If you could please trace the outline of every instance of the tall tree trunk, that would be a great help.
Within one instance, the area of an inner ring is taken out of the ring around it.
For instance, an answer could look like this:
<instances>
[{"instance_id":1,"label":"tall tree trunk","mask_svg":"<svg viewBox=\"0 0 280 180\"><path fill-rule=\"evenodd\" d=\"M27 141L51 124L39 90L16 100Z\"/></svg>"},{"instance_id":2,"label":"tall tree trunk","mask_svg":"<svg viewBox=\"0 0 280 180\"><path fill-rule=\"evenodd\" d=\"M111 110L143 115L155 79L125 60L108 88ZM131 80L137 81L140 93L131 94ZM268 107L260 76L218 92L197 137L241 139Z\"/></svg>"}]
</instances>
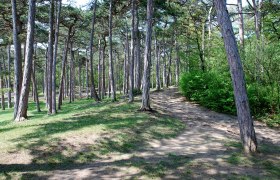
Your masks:
<instances>
[{"instance_id":1,"label":"tall tree trunk","mask_svg":"<svg viewBox=\"0 0 280 180\"><path fill-rule=\"evenodd\" d=\"M160 80L160 61L159 63L160 59L160 52L157 38L157 34L155 33L154 32L155 36L155 50L156 54L155 52L156 64L156 90L159 91L160 89L160 83L161 85Z\"/></svg>"},{"instance_id":2,"label":"tall tree trunk","mask_svg":"<svg viewBox=\"0 0 280 180\"><path fill-rule=\"evenodd\" d=\"M79 97L81 100L82 96L82 76L81 78L82 74L82 63L83 62L79 61L78 68L78 72L79 80L78 78L79 84ZM79 57L79 51L78 53L78 59Z\"/></svg>"},{"instance_id":3,"label":"tall tree trunk","mask_svg":"<svg viewBox=\"0 0 280 180\"><path fill-rule=\"evenodd\" d=\"M66 77L66 73L67 57L69 44L71 36L72 26L68 29L68 33L67 38L65 41L64 49L63 53L62 66L61 75L60 84L58 100L58 109L62 109L61 108L63 97L63 90L65 95L66 93L66 89L65 91L66 84L65 75Z\"/></svg>"},{"instance_id":4,"label":"tall tree trunk","mask_svg":"<svg viewBox=\"0 0 280 180\"><path fill-rule=\"evenodd\" d=\"M8 80L7 84L8 88L8 108L11 108L12 107L11 98L11 93L12 89L11 82L11 54L10 47L12 46L8 45L7 48L7 53L8 69Z\"/></svg>"},{"instance_id":5,"label":"tall tree trunk","mask_svg":"<svg viewBox=\"0 0 280 180\"><path fill-rule=\"evenodd\" d=\"M88 50L86 50L86 97L89 98L89 75L88 68L89 70L88 66L89 62L88 57L87 53L88 55Z\"/></svg>"},{"instance_id":6,"label":"tall tree trunk","mask_svg":"<svg viewBox=\"0 0 280 180\"><path fill-rule=\"evenodd\" d=\"M101 39L99 39L98 48L99 53L98 66L98 96L101 97L101 93L102 79L101 80L102 75L101 77L102 72L101 68L102 68L101 66L102 54Z\"/></svg>"},{"instance_id":7,"label":"tall tree trunk","mask_svg":"<svg viewBox=\"0 0 280 180\"><path fill-rule=\"evenodd\" d=\"M134 54L135 50L134 51L135 45L135 25L134 27L135 21L135 0L131 0L131 7L132 21L131 40L131 48L130 65L130 73L129 78L130 76L129 83L129 102L133 102L134 100L133 89L134 91L134 56L135 58Z\"/></svg>"},{"instance_id":8,"label":"tall tree trunk","mask_svg":"<svg viewBox=\"0 0 280 180\"><path fill-rule=\"evenodd\" d=\"M180 85L179 84L180 72L180 62L179 51L179 47L177 39L177 33L176 35L175 43L176 53L176 86Z\"/></svg>"},{"instance_id":9,"label":"tall tree trunk","mask_svg":"<svg viewBox=\"0 0 280 180\"><path fill-rule=\"evenodd\" d=\"M19 100L21 91L22 81L22 68L21 49L21 44L19 36L18 37L19 32L19 28L17 24L17 23L19 20L17 14L17 7L16 0L11 0L12 8L13 27L13 35L14 53L14 119L16 118L18 110Z\"/></svg>"},{"instance_id":10,"label":"tall tree trunk","mask_svg":"<svg viewBox=\"0 0 280 180\"><path fill-rule=\"evenodd\" d=\"M48 110L48 114L52 114L52 109L53 111L52 104L52 82L53 64L53 53L54 35L54 0L50 0L50 4L49 19L49 25L50 29L49 32L48 49L48 85L47 98Z\"/></svg>"},{"instance_id":11,"label":"tall tree trunk","mask_svg":"<svg viewBox=\"0 0 280 180\"><path fill-rule=\"evenodd\" d=\"M5 100L4 85L4 70L2 69L2 65L1 63L0 65L0 86L1 100L1 106L2 110L5 110ZM2 64L4 61L4 58L3 60Z\"/></svg>"},{"instance_id":12,"label":"tall tree trunk","mask_svg":"<svg viewBox=\"0 0 280 180\"><path fill-rule=\"evenodd\" d=\"M109 75L112 94L112 101L116 101L116 91L115 87L114 70L114 66L112 54L112 0L110 0L109 18Z\"/></svg>"},{"instance_id":13,"label":"tall tree trunk","mask_svg":"<svg viewBox=\"0 0 280 180\"><path fill-rule=\"evenodd\" d=\"M150 103L150 71L151 57L151 53L152 35L152 31L153 13L153 0L148 0L147 3L147 19L146 40L144 58L144 65L143 82L143 86L142 103L141 110L145 111L149 111L151 110Z\"/></svg>"},{"instance_id":14,"label":"tall tree trunk","mask_svg":"<svg viewBox=\"0 0 280 180\"><path fill-rule=\"evenodd\" d=\"M70 104L72 102L74 102L75 96L75 74L74 59L73 41L71 42L70 43L70 50L71 54L70 63L70 72L69 77L70 75L69 79L70 89L69 100Z\"/></svg>"},{"instance_id":15,"label":"tall tree trunk","mask_svg":"<svg viewBox=\"0 0 280 180\"><path fill-rule=\"evenodd\" d=\"M56 24L55 35L54 52L53 57L52 74L52 114L56 114L57 110L56 107L56 71L57 53L58 49L59 31L60 20L61 8L61 4L62 4L61 0L58 0L57 2L58 4L56 18Z\"/></svg>"},{"instance_id":16,"label":"tall tree trunk","mask_svg":"<svg viewBox=\"0 0 280 180\"><path fill-rule=\"evenodd\" d=\"M104 45L102 51L102 99L103 99L106 93L105 90L106 92L106 81L105 83L106 79L106 71L105 56L105 52L107 44L106 43L106 38L105 36L103 37Z\"/></svg>"},{"instance_id":17,"label":"tall tree trunk","mask_svg":"<svg viewBox=\"0 0 280 180\"><path fill-rule=\"evenodd\" d=\"M141 47L140 38L140 32L138 26L139 28L139 20L138 9L138 5L136 5L135 12L135 22L134 26L135 34L135 49L134 47L135 53L134 52L135 58L135 88L138 90L140 90L141 86L141 58L140 45Z\"/></svg>"},{"instance_id":18,"label":"tall tree trunk","mask_svg":"<svg viewBox=\"0 0 280 180\"><path fill-rule=\"evenodd\" d=\"M249 103L248 100L244 75L242 64L239 53L231 22L226 6L226 1L222 0L214 0L215 6L217 12L218 22L221 28L221 32L223 36L224 43L230 68L231 76L233 83L234 94L238 120L239 123L241 140L246 153L255 152L257 151L257 142L252 117L250 113Z\"/></svg>"},{"instance_id":19,"label":"tall tree trunk","mask_svg":"<svg viewBox=\"0 0 280 180\"><path fill-rule=\"evenodd\" d=\"M48 49L47 47L45 54L45 61L44 76L44 83L43 81L44 87L44 96L46 104L46 108L47 106L47 100L48 84Z\"/></svg>"},{"instance_id":20,"label":"tall tree trunk","mask_svg":"<svg viewBox=\"0 0 280 180\"><path fill-rule=\"evenodd\" d=\"M126 40L125 45L126 61L126 69L125 67L126 71L124 72L126 75L125 79L126 85L126 93L127 95L129 90L129 86L130 80L129 82L130 70L129 62L130 60L130 51L129 42L128 27L126 23Z\"/></svg>"},{"instance_id":21,"label":"tall tree trunk","mask_svg":"<svg viewBox=\"0 0 280 180\"><path fill-rule=\"evenodd\" d=\"M16 121L21 121L27 118L28 97L29 95L30 81L32 70L32 66L34 39L35 19L36 0L29 0L28 20L27 31L26 45L27 45L25 56L25 63L23 76L23 80L20 97L19 101L18 112L16 117Z\"/></svg>"},{"instance_id":22,"label":"tall tree trunk","mask_svg":"<svg viewBox=\"0 0 280 180\"><path fill-rule=\"evenodd\" d=\"M90 37L90 48L89 46L90 50L90 72L91 88L91 97L95 99L95 101L100 101L99 97L98 96L95 88L94 75L93 68L94 70L93 65L93 43L95 28L94 30L95 25L96 13L96 6L97 0L95 0L93 6L93 12L92 23L92 27Z\"/></svg>"},{"instance_id":23,"label":"tall tree trunk","mask_svg":"<svg viewBox=\"0 0 280 180\"><path fill-rule=\"evenodd\" d=\"M167 86L167 74L166 65L167 67L166 60L166 49L165 45L166 47L166 42L164 42L164 44L162 48L163 48L163 72L162 70L163 76L163 87L166 88Z\"/></svg>"}]
</instances>

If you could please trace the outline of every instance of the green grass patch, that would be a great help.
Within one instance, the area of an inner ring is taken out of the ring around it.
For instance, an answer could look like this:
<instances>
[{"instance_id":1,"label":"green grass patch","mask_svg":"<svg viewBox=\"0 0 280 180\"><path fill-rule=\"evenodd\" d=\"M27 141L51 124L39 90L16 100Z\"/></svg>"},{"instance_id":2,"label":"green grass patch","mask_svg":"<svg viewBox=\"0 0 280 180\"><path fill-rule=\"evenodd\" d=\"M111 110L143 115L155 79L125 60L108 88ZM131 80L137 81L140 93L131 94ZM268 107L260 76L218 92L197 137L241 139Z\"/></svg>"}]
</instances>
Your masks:
<instances>
[{"instance_id":1,"label":"green grass patch","mask_svg":"<svg viewBox=\"0 0 280 180\"><path fill-rule=\"evenodd\" d=\"M4 162L0 162L0 179L5 179L10 177L25 178L41 175L46 173L51 170L60 169L66 169L88 163L92 163L103 158L112 153L120 153L118 154L133 153L139 151L145 147L148 141L155 139L171 138L179 134L186 127L183 123L176 119L164 116L158 113L149 114L144 112L139 112L140 103L136 102L132 104L122 101L111 103L109 99L99 103L97 103L90 99L85 99L69 103L65 103L57 115L47 115L46 109L42 108L42 112L36 112L36 108L34 103L29 103L28 116L28 120L18 123L12 122L13 110L0 111L0 141L1 147L0 152L3 160L13 162L10 166ZM164 172L164 165L159 164L151 170L148 166L143 167L143 171L152 176L161 176ZM12 155L21 153L29 155L26 157L22 157L21 161L31 161L31 163L25 164L17 164ZM44 108L44 103L40 105Z\"/></svg>"}]
</instances>

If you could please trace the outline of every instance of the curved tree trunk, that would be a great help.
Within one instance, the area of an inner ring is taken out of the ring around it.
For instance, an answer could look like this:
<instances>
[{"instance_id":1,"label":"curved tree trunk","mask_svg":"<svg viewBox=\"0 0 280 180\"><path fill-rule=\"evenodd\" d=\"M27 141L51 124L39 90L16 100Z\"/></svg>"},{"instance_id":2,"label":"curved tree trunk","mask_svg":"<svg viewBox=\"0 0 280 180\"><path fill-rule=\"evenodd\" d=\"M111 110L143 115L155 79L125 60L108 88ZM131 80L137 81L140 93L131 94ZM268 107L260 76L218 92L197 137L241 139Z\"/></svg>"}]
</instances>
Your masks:
<instances>
[{"instance_id":1,"label":"curved tree trunk","mask_svg":"<svg viewBox=\"0 0 280 180\"><path fill-rule=\"evenodd\" d=\"M150 103L150 71L151 57L151 53L152 35L152 30L153 12L153 0L148 0L147 5L147 20L146 39L145 49L144 58L144 67L143 82L143 86L142 103L141 110L145 111L149 111L151 110Z\"/></svg>"},{"instance_id":2,"label":"curved tree trunk","mask_svg":"<svg viewBox=\"0 0 280 180\"><path fill-rule=\"evenodd\" d=\"M234 94L238 120L239 123L241 140L246 153L255 152L257 151L257 142L252 117L250 113L249 103L248 100L244 75L242 64L239 53L231 22L226 6L226 1L222 0L214 0L215 6L217 12L218 22L220 26L223 37L225 47L230 68L231 76L233 84Z\"/></svg>"},{"instance_id":3,"label":"curved tree trunk","mask_svg":"<svg viewBox=\"0 0 280 180\"><path fill-rule=\"evenodd\" d=\"M18 111L16 118L16 121L21 121L27 118L27 114L28 100L30 85L30 81L32 70L33 51L34 41L35 18L35 16L36 0L29 0L28 22L27 31L26 45L27 45L25 56L25 64L24 69L23 80L19 102Z\"/></svg>"}]
</instances>

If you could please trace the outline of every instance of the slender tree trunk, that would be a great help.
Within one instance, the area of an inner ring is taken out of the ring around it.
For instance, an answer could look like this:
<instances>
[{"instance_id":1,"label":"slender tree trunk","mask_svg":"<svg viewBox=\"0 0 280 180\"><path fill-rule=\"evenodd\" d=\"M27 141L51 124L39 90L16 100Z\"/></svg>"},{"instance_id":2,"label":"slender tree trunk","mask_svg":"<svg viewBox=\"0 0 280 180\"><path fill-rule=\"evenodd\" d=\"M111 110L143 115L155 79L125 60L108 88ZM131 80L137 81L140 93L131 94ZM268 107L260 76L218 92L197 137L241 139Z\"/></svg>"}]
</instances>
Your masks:
<instances>
[{"instance_id":1,"label":"slender tree trunk","mask_svg":"<svg viewBox=\"0 0 280 180\"><path fill-rule=\"evenodd\" d=\"M230 68L231 76L233 83L235 102L237 111L237 115L240 129L240 134L244 149L246 153L255 152L257 151L257 142L252 117L250 113L249 103L248 100L244 75L242 64L239 53L231 22L226 6L226 1L214 0L215 6L217 12L218 22L221 28L221 32L223 36L224 43Z\"/></svg>"},{"instance_id":2,"label":"slender tree trunk","mask_svg":"<svg viewBox=\"0 0 280 180\"><path fill-rule=\"evenodd\" d=\"M66 38L64 48L63 54L62 65L61 75L60 84L58 100L58 109L61 109L62 102L63 98L63 94L66 94L66 89L65 91L66 84L65 75L66 77L66 72L67 58L68 50L70 39L72 28L71 26L68 30L67 40ZM64 89L64 93L63 91Z\"/></svg>"},{"instance_id":3,"label":"slender tree trunk","mask_svg":"<svg viewBox=\"0 0 280 180\"><path fill-rule=\"evenodd\" d=\"M244 51L244 22L243 13L242 0L237 0L238 7L239 21L239 39L242 51Z\"/></svg>"},{"instance_id":4,"label":"slender tree trunk","mask_svg":"<svg viewBox=\"0 0 280 180\"><path fill-rule=\"evenodd\" d=\"M105 52L107 44L106 43L106 37L104 36L103 38L104 44L102 52L102 100L105 96L106 92L105 93L106 89L106 81L105 83L106 79L106 71L105 56Z\"/></svg>"},{"instance_id":5,"label":"slender tree trunk","mask_svg":"<svg viewBox=\"0 0 280 180\"><path fill-rule=\"evenodd\" d=\"M134 47L135 53L134 52L135 58L135 65L136 63L135 70L135 88L138 90L140 90L141 86L141 59L140 44L141 46L140 39L140 32L138 26L139 28L139 20L138 9L138 5L136 5L135 12L135 22L134 26L135 34L135 49Z\"/></svg>"},{"instance_id":6,"label":"slender tree trunk","mask_svg":"<svg viewBox=\"0 0 280 180\"><path fill-rule=\"evenodd\" d=\"M179 84L180 72L180 62L179 51L179 47L177 39L177 36L175 41L176 55L176 86L180 85Z\"/></svg>"},{"instance_id":7,"label":"slender tree trunk","mask_svg":"<svg viewBox=\"0 0 280 180\"><path fill-rule=\"evenodd\" d=\"M44 86L44 96L46 104L46 108L47 106L47 100L48 84L48 49L47 47L45 54L45 62L44 77L44 84L43 82Z\"/></svg>"},{"instance_id":8,"label":"slender tree trunk","mask_svg":"<svg viewBox=\"0 0 280 180\"><path fill-rule=\"evenodd\" d=\"M16 0L11 0L12 8L13 27L13 35L14 53L14 119L16 118L18 110L18 107L21 90L22 82L22 68L21 49L21 44L19 36L18 37L19 32L18 28L17 23L19 20L17 16L17 5Z\"/></svg>"},{"instance_id":9,"label":"slender tree trunk","mask_svg":"<svg viewBox=\"0 0 280 180\"><path fill-rule=\"evenodd\" d=\"M93 65L93 43L95 28L94 30L95 25L96 13L96 6L97 0L95 0L93 6L93 12L92 23L92 27L90 37L90 48L89 46L90 50L90 72L91 88L91 97L95 99L95 101L100 101L99 97L98 96L95 88L94 75L93 68L94 70Z\"/></svg>"},{"instance_id":10,"label":"slender tree trunk","mask_svg":"<svg viewBox=\"0 0 280 180\"><path fill-rule=\"evenodd\" d=\"M160 52L158 43L157 38L156 32L155 34L155 50L156 54L155 52L156 64L156 90L159 91L160 89L160 83L161 85L160 80L160 61L159 63L160 57Z\"/></svg>"},{"instance_id":11,"label":"slender tree trunk","mask_svg":"<svg viewBox=\"0 0 280 180\"><path fill-rule=\"evenodd\" d=\"M23 76L23 80L20 97L19 101L18 112L16 117L16 121L21 121L27 118L28 97L29 95L30 81L32 70L32 66L34 39L35 19L36 0L29 0L28 22L27 29L27 33L26 44L27 46L25 55L25 63Z\"/></svg>"},{"instance_id":12,"label":"slender tree trunk","mask_svg":"<svg viewBox=\"0 0 280 180\"><path fill-rule=\"evenodd\" d=\"M163 51L163 87L166 88L167 86L167 74L166 65L167 67L166 60L166 49L165 45L166 47L166 42L164 42Z\"/></svg>"},{"instance_id":13,"label":"slender tree trunk","mask_svg":"<svg viewBox=\"0 0 280 180\"><path fill-rule=\"evenodd\" d=\"M101 71L102 67L101 66L102 54L101 39L99 39L98 51L99 51L98 67L98 96L101 97L101 91L102 81L101 76L102 78L101 73L102 75L102 69Z\"/></svg>"},{"instance_id":14,"label":"slender tree trunk","mask_svg":"<svg viewBox=\"0 0 280 180\"><path fill-rule=\"evenodd\" d=\"M32 73L31 75L33 87L34 95L35 102L36 104L37 112L41 112L39 99L38 94L36 79L35 76L36 78L35 69L35 63L33 60L33 68L31 73Z\"/></svg>"},{"instance_id":15,"label":"slender tree trunk","mask_svg":"<svg viewBox=\"0 0 280 180\"><path fill-rule=\"evenodd\" d=\"M126 75L126 80L125 78L126 86L126 93L127 95L130 88L129 87L130 80L129 82L130 70L129 62L130 60L130 54L129 39L128 31L128 27L126 24L126 40L125 45L126 61L126 69L125 67L126 71L124 72Z\"/></svg>"},{"instance_id":16,"label":"slender tree trunk","mask_svg":"<svg viewBox=\"0 0 280 180\"><path fill-rule=\"evenodd\" d=\"M8 108L11 108L12 107L11 98L12 87L11 86L11 56L10 45L8 45L7 48L7 52L8 68L8 80L7 84L8 88Z\"/></svg>"},{"instance_id":17,"label":"slender tree trunk","mask_svg":"<svg viewBox=\"0 0 280 180\"><path fill-rule=\"evenodd\" d=\"M61 0L58 0L58 4L56 18L56 25L55 34L54 51L53 57L52 74L52 114L56 114L57 111L56 106L56 71L57 53L58 49L59 31L60 20L61 8Z\"/></svg>"},{"instance_id":18,"label":"slender tree trunk","mask_svg":"<svg viewBox=\"0 0 280 180\"><path fill-rule=\"evenodd\" d=\"M82 74L82 62L79 62L78 67L78 71L79 81L78 79L79 83L79 97L81 100L82 96L82 76L81 78ZM78 53L79 55L79 52Z\"/></svg>"},{"instance_id":19,"label":"slender tree trunk","mask_svg":"<svg viewBox=\"0 0 280 180\"><path fill-rule=\"evenodd\" d=\"M70 104L72 102L74 102L75 96L75 72L74 61L74 57L73 42L70 42L70 50L71 54L70 63L70 75L69 79L70 89L69 100Z\"/></svg>"},{"instance_id":20,"label":"slender tree trunk","mask_svg":"<svg viewBox=\"0 0 280 180\"><path fill-rule=\"evenodd\" d=\"M48 110L48 114L52 114L53 113L52 110L53 110L52 105L52 82L53 64L53 57L54 57L53 53L54 35L54 0L50 0L50 4L49 19L49 28L50 26L49 34L48 51L48 85L47 98Z\"/></svg>"},{"instance_id":21,"label":"slender tree trunk","mask_svg":"<svg viewBox=\"0 0 280 180\"><path fill-rule=\"evenodd\" d=\"M89 62L88 57L87 53L88 55L88 50L86 50L86 95L88 99L89 97L89 75L88 68L89 70L88 66Z\"/></svg>"},{"instance_id":22,"label":"slender tree trunk","mask_svg":"<svg viewBox=\"0 0 280 180\"><path fill-rule=\"evenodd\" d=\"M109 17L109 75L112 94L112 101L116 101L116 92L115 87L114 70L114 66L112 54L112 0L110 0L110 4Z\"/></svg>"},{"instance_id":23,"label":"slender tree trunk","mask_svg":"<svg viewBox=\"0 0 280 180\"><path fill-rule=\"evenodd\" d=\"M0 63L0 86L1 100L1 106L2 110L5 110L5 100L4 85L4 73L1 71L5 71L2 69L2 65ZM4 63L4 58L3 61Z\"/></svg>"},{"instance_id":24,"label":"slender tree trunk","mask_svg":"<svg viewBox=\"0 0 280 180\"><path fill-rule=\"evenodd\" d=\"M133 102L134 100L133 89L134 91L134 63L135 43L135 25L134 27L135 21L135 2L136 4L135 0L131 0L131 7L132 21L131 40L131 48L130 65L130 73L129 78L130 76L129 83L129 102Z\"/></svg>"},{"instance_id":25,"label":"slender tree trunk","mask_svg":"<svg viewBox=\"0 0 280 180\"><path fill-rule=\"evenodd\" d=\"M142 103L141 110L144 111L149 111L151 110L150 103L150 75L151 57L151 50L152 38L152 34L153 10L153 0L148 0L147 3L147 19L146 40L144 58L144 65L143 82L143 86Z\"/></svg>"}]
</instances>

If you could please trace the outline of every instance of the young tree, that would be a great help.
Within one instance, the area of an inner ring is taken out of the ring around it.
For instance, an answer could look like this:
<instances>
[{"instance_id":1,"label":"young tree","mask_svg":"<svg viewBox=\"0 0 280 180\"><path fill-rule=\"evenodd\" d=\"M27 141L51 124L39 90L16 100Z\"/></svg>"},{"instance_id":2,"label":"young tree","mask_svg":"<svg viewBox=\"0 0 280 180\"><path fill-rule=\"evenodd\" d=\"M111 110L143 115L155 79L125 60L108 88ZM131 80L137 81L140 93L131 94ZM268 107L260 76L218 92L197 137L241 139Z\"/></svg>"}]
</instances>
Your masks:
<instances>
[{"instance_id":1,"label":"young tree","mask_svg":"<svg viewBox=\"0 0 280 180\"><path fill-rule=\"evenodd\" d=\"M21 121L27 118L27 114L28 100L30 84L32 70L32 66L34 43L34 34L35 22L35 18L36 0L29 0L28 20L27 31L26 46L25 59L25 63L23 76L23 80L20 97L19 100L18 113L17 111L16 121Z\"/></svg>"},{"instance_id":2,"label":"young tree","mask_svg":"<svg viewBox=\"0 0 280 180\"><path fill-rule=\"evenodd\" d=\"M241 140L246 153L252 153L257 151L257 142L252 117L250 113L249 103L248 100L244 75L241 59L239 54L238 49L231 22L226 6L226 0L214 0L215 6L217 12L218 22L220 26L223 37L225 49L226 49L227 57L230 69L231 76L233 84L234 94L240 131Z\"/></svg>"},{"instance_id":3,"label":"young tree","mask_svg":"<svg viewBox=\"0 0 280 180\"><path fill-rule=\"evenodd\" d=\"M151 52L152 36L153 10L153 0L148 0L147 3L147 18L146 37L145 47L144 60L144 65L143 82L143 86L142 103L141 110L144 111L149 111L151 110L150 103L150 79L151 59Z\"/></svg>"}]
</instances>

